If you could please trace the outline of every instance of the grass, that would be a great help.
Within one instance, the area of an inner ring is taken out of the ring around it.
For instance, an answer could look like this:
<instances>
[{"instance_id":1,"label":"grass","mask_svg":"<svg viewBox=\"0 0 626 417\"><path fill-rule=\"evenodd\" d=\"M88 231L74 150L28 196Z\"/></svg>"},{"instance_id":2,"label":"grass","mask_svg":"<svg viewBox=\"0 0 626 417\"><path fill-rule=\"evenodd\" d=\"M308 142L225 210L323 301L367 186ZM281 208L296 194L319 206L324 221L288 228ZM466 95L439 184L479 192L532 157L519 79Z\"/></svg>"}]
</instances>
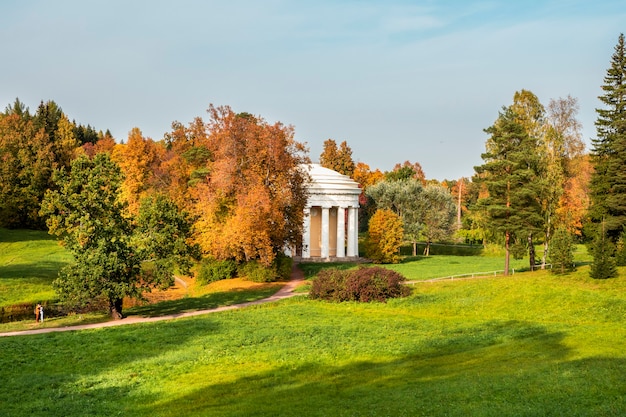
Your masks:
<instances>
[{"instance_id":1,"label":"grass","mask_svg":"<svg viewBox=\"0 0 626 417\"><path fill-rule=\"evenodd\" d=\"M57 276L59 269L70 261L70 254L52 237L45 232L25 230L12 230L0 228L0 308L18 304L34 304L45 301L53 301L56 296L50 284Z\"/></svg>"},{"instance_id":2,"label":"grass","mask_svg":"<svg viewBox=\"0 0 626 417\"><path fill-rule=\"evenodd\" d=\"M328 303L308 300L305 296L260 306L173 321L85 331L0 339L0 379L4 382L0 395L1 414L16 417L36 415L91 416L371 416L529 416L534 415L613 416L626 414L626 269L617 280L591 281L586 266L567 276L556 276L544 271L497 278L416 283L413 296L384 304Z\"/></svg>"}]
</instances>

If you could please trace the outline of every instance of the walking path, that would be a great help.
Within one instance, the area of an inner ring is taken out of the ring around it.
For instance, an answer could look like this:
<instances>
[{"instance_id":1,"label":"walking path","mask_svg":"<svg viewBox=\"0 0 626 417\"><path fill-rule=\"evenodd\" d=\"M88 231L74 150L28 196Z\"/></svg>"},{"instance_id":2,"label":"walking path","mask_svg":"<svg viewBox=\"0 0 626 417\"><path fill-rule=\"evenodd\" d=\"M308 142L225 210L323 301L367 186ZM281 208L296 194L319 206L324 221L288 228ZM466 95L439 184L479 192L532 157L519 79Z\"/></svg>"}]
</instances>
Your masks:
<instances>
[{"instance_id":1,"label":"walking path","mask_svg":"<svg viewBox=\"0 0 626 417\"><path fill-rule=\"evenodd\" d=\"M113 320L106 322L71 326L52 328L45 328L29 330L0 333L0 337L22 335L29 335L56 332L72 331L117 326L160 321L202 315L217 312L238 309L260 304L276 301L302 294L292 292L295 288L304 282L304 275L301 269L294 264L290 279L278 292L267 298L239 304L215 308L167 315L155 317L130 317L119 320Z\"/></svg>"}]
</instances>

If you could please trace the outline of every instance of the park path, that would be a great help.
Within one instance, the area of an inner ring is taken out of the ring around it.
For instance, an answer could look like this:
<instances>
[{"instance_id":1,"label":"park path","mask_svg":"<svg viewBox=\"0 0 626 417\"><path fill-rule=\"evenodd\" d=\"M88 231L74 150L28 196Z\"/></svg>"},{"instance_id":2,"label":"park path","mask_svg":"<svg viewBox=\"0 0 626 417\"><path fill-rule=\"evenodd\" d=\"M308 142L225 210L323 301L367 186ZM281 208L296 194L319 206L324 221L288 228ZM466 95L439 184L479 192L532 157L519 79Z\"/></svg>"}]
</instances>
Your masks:
<instances>
[{"instance_id":1,"label":"park path","mask_svg":"<svg viewBox=\"0 0 626 417\"><path fill-rule=\"evenodd\" d=\"M302 294L292 292L295 288L304 282L304 275L302 271L298 266L294 264L290 279L278 292L267 298L239 304L189 312L179 313L155 317L128 317L121 320L114 320L106 322L53 328L46 328L0 333L0 337L30 335L57 332L73 331L118 326L161 321L201 315L223 311L245 308L246 307L272 302Z\"/></svg>"}]
</instances>

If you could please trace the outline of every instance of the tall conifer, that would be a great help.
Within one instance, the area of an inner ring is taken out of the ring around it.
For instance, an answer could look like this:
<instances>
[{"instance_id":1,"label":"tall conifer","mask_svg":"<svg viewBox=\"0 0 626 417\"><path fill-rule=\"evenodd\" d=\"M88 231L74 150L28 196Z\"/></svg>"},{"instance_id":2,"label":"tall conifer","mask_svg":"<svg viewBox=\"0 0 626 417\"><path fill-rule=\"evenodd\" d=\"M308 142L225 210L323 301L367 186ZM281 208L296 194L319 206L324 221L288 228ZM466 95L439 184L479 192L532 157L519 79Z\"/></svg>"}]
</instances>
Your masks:
<instances>
[{"instance_id":1,"label":"tall conifer","mask_svg":"<svg viewBox=\"0 0 626 417\"><path fill-rule=\"evenodd\" d=\"M611 66L607 71L602 88L604 94L598 97L605 107L596 109L598 116L596 121L597 137L592 140L592 160L594 168L590 186L591 202L591 209L590 214L593 222L597 224L604 220L607 235L612 241L616 240L626 224L626 57L624 35L620 34L611 62Z\"/></svg>"}]
</instances>

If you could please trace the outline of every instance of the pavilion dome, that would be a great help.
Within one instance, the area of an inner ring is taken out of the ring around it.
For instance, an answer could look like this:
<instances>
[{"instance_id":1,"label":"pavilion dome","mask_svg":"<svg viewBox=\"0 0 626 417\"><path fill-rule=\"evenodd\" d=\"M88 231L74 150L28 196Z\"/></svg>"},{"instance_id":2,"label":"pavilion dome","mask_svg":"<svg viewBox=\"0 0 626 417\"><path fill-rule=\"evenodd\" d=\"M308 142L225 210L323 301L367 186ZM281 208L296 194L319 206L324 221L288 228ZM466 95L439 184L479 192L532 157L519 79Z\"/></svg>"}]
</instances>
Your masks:
<instances>
[{"instance_id":1,"label":"pavilion dome","mask_svg":"<svg viewBox=\"0 0 626 417\"><path fill-rule=\"evenodd\" d=\"M361 191L359 184L347 176L330 169L324 167L317 163L313 163L307 165L309 175L311 176L311 182L308 187L310 194L349 194L360 195Z\"/></svg>"}]
</instances>

